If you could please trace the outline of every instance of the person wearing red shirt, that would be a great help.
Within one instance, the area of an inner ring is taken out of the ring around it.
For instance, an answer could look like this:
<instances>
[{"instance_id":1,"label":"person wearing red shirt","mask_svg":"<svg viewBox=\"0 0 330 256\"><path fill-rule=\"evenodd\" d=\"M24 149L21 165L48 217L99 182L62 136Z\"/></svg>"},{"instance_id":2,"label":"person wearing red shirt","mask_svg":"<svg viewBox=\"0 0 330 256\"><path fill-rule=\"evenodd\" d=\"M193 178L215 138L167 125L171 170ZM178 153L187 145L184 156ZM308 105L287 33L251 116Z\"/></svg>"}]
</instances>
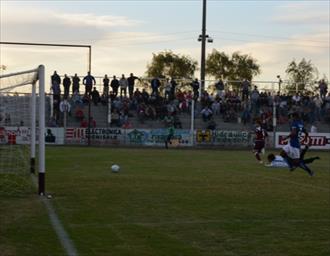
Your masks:
<instances>
[{"instance_id":1,"label":"person wearing red shirt","mask_svg":"<svg viewBox=\"0 0 330 256\"><path fill-rule=\"evenodd\" d=\"M260 119L259 121L258 119L256 122L255 134L254 143L253 154L254 152L256 159L260 162L258 163L263 164L263 162L261 159L260 155L263 151L264 153L265 144L265 140L268 135L265 129L262 128Z\"/></svg>"}]
</instances>

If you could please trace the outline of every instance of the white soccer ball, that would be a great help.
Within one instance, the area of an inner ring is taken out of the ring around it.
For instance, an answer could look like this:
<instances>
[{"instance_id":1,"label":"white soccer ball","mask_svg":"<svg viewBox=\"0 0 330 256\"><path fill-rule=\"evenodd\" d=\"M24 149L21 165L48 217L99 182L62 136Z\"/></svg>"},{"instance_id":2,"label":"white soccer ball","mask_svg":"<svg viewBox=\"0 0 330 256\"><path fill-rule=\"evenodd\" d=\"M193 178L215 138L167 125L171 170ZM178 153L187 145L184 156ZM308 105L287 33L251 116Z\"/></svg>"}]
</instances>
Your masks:
<instances>
[{"instance_id":1,"label":"white soccer ball","mask_svg":"<svg viewBox=\"0 0 330 256\"><path fill-rule=\"evenodd\" d=\"M119 172L120 168L120 166L116 164L113 164L111 167L112 172L116 172L115 173Z\"/></svg>"}]
</instances>

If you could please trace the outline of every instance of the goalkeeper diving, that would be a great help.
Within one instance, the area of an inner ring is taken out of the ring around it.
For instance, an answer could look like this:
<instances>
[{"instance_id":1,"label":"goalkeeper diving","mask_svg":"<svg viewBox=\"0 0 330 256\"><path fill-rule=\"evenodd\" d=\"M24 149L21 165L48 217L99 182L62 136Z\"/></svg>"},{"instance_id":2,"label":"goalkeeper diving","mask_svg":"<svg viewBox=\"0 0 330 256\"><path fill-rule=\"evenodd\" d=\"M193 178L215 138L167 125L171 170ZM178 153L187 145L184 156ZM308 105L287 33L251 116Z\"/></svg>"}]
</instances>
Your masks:
<instances>
[{"instance_id":1,"label":"goalkeeper diving","mask_svg":"<svg viewBox=\"0 0 330 256\"><path fill-rule=\"evenodd\" d=\"M309 164L315 161L316 160L321 159L317 156L306 159L304 159L305 154L309 148L307 145L302 151L301 150L299 161L293 164L292 168L291 166L286 159L279 155L269 154L267 158L269 163L264 166L268 167L279 168L289 168L291 172L292 171L296 168L298 167L306 171L310 176L314 176L314 173L307 164Z\"/></svg>"}]
</instances>

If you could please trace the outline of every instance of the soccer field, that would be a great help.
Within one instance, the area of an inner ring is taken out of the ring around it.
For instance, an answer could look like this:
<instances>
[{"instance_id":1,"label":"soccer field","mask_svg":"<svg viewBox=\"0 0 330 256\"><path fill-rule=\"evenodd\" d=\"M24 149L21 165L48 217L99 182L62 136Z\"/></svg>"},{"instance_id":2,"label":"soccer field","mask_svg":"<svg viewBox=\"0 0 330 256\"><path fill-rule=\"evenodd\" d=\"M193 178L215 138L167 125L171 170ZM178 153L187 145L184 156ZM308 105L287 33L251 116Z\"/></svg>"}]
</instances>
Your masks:
<instances>
[{"instance_id":1,"label":"soccer field","mask_svg":"<svg viewBox=\"0 0 330 256\"><path fill-rule=\"evenodd\" d=\"M315 177L309 177L301 168L291 172L286 169L270 169L259 165L250 151L155 149L141 149L69 147L47 147L46 189L54 198L47 200L53 205L60 220L80 255L138 255L229 255L296 256L330 255L330 152L308 152L306 157L318 155L322 158L309 166L315 171ZM0 232L0 255L65 255L48 218L46 209L38 196L31 192L10 197L0 196L0 207L1 225ZM119 173L111 173L111 166L114 162L122 167Z\"/></svg>"}]
</instances>

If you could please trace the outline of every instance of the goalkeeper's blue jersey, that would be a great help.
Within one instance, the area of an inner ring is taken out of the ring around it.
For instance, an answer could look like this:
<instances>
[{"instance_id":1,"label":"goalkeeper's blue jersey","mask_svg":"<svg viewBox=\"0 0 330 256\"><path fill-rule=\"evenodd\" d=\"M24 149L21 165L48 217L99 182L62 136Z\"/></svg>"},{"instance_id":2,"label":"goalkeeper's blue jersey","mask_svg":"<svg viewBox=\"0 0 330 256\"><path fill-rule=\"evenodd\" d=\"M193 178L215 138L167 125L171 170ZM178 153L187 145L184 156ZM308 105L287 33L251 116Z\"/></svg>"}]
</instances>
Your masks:
<instances>
[{"instance_id":1,"label":"goalkeeper's blue jersey","mask_svg":"<svg viewBox=\"0 0 330 256\"><path fill-rule=\"evenodd\" d=\"M304 130L304 125L302 121L299 121L295 120L297 121L293 121L291 125L291 131L296 130L295 136L292 136L290 139L290 145L295 148L300 148L300 137L301 137Z\"/></svg>"}]
</instances>

